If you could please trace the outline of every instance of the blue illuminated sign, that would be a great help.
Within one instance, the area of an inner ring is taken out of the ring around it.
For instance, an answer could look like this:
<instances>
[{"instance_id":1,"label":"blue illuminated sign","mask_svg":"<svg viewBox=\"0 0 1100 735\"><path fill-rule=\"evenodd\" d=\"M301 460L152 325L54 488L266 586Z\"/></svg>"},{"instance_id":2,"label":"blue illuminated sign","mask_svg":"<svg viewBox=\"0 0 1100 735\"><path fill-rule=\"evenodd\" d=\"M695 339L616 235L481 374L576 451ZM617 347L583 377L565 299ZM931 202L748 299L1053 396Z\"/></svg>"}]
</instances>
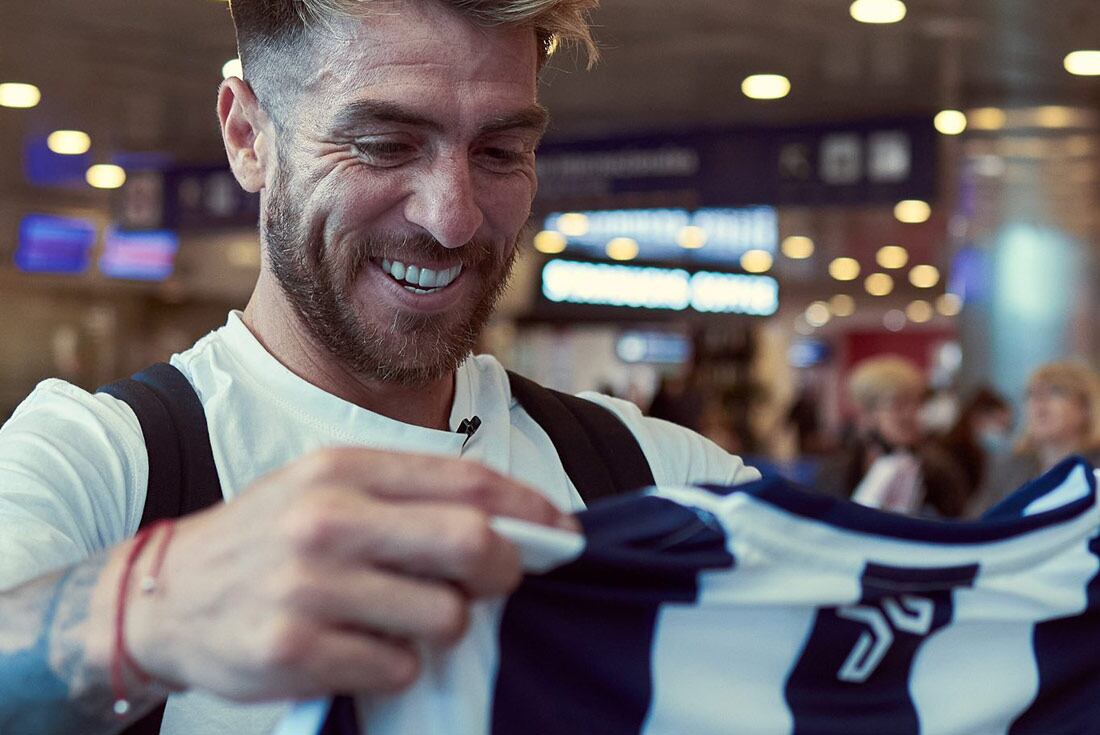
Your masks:
<instances>
[{"instance_id":1,"label":"blue illuminated sign","mask_svg":"<svg viewBox=\"0 0 1100 735\"><path fill-rule=\"evenodd\" d=\"M692 273L685 269L647 266L581 262L555 259L546 263L542 272L542 295L551 303L619 307L677 312L692 311L704 313L738 314L756 316L770 316L779 309L779 286L774 277L702 271Z\"/></svg>"},{"instance_id":2,"label":"blue illuminated sign","mask_svg":"<svg viewBox=\"0 0 1100 735\"><path fill-rule=\"evenodd\" d=\"M38 214L24 216L19 229L19 242L14 258L16 266L22 271L33 273L76 274L84 272L89 265L89 253L96 240L96 227L91 221Z\"/></svg>"},{"instance_id":3,"label":"blue illuminated sign","mask_svg":"<svg viewBox=\"0 0 1100 735\"><path fill-rule=\"evenodd\" d=\"M779 238L778 215L774 207L758 206L743 208L715 208L692 211L672 208L554 213L545 218L544 229L563 233L570 250L586 256L604 258L607 243L614 238L630 238L639 244L639 257L648 260L677 260L685 258L735 264L747 250L763 250L772 254L776 252Z\"/></svg>"},{"instance_id":4,"label":"blue illuminated sign","mask_svg":"<svg viewBox=\"0 0 1100 735\"><path fill-rule=\"evenodd\" d=\"M112 228L105 236L104 250L99 262L100 271L108 277L133 280L160 281L171 275L174 267L174 261L179 245L178 236L172 231L146 231L126 232Z\"/></svg>"},{"instance_id":5,"label":"blue illuminated sign","mask_svg":"<svg viewBox=\"0 0 1100 735\"><path fill-rule=\"evenodd\" d=\"M654 364L686 364L692 357L692 345L690 339L683 335L665 332L645 331L629 331L620 335L616 342L616 354L624 363L633 364L641 363Z\"/></svg>"}]
</instances>

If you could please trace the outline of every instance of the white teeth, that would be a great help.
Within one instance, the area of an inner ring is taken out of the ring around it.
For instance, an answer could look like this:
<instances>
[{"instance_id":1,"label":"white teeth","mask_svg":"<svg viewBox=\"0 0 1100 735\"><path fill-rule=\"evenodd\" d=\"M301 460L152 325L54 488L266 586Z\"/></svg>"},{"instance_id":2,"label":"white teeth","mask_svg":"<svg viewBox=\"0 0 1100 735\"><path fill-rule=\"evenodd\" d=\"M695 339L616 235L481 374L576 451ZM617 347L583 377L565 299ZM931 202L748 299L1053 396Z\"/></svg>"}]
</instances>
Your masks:
<instances>
[{"instance_id":1,"label":"white teeth","mask_svg":"<svg viewBox=\"0 0 1100 735\"><path fill-rule=\"evenodd\" d=\"M409 290L418 293L427 293L450 285L461 273L464 268L461 264L445 270L435 270L430 268L413 265L407 265L398 261L391 261L385 258L380 264L382 270L398 281L403 283Z\"/></svg>"}]
</instances>

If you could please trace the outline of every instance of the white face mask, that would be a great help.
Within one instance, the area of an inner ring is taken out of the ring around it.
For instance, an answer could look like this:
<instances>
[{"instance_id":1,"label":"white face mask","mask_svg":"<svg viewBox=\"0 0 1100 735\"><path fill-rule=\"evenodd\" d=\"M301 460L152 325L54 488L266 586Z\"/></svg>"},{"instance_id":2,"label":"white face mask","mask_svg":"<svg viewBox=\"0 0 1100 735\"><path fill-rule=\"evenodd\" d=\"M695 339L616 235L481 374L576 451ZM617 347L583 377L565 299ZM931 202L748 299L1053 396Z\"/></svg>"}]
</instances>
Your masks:
<instances>
[{"instance_id":1,"label":"white face mask","mask_svg":"<svg viewBox=\"0 0 1100 735\"><path fill-rule=\"evenodd\" d=\"M977 438L979 444L988 455L998 455L1007 452L1010 447L1011 440L1008 432L997 429L986 429L979 432Z\"/></svg>"}]
</instances>

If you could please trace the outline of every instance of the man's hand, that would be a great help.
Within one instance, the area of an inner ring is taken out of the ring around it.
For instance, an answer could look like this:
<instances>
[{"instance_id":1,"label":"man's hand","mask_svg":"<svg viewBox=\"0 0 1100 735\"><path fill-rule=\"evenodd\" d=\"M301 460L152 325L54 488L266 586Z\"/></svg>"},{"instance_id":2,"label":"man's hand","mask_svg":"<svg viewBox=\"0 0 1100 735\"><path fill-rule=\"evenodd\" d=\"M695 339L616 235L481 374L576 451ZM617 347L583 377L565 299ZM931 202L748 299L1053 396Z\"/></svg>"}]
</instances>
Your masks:
<instances>
[{"instance_id":1,"label":"man's hand","mask_svg":"<svg viewBox=\"0 0 1100 735\"><path fill-rule=\"evenodd\" d=\"M161 571L161 589L151 597L133 591L127 619L127 642L136 661L156 679L211 691L231 699L251 701L314 696L331 692L397 690L413 682L419 670L417 643L452 643L464 633L471 599L508 593L522 576L518 551L489 528L490 517L502 515L575 530L575 523L538 494L475 463L354 448L319 451L260 480L232 502L180 522Z\"/></svg>"}]
</instances>

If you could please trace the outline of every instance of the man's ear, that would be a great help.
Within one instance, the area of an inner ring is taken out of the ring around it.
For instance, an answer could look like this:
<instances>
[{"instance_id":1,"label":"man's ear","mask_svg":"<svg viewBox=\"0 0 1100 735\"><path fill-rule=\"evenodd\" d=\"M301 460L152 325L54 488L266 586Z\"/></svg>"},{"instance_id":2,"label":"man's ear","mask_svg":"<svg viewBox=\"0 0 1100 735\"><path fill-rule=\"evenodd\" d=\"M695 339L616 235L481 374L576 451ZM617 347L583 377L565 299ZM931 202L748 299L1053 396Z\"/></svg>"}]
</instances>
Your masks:
<instances>
[{"instance_id":1,"label":"man's ear","mask_svg":"<svg viewBox=\"0 0 1100 735\"><path fill-rule=\"evenodd\" d=\"M238 77L229 77L220 86L218 98L218 114L229 163L241 187L251 193L259 192L266 185L268 165L271 165L273 127L270 119L262 108L249 84Z\"/></svg>"}]
</instances>

